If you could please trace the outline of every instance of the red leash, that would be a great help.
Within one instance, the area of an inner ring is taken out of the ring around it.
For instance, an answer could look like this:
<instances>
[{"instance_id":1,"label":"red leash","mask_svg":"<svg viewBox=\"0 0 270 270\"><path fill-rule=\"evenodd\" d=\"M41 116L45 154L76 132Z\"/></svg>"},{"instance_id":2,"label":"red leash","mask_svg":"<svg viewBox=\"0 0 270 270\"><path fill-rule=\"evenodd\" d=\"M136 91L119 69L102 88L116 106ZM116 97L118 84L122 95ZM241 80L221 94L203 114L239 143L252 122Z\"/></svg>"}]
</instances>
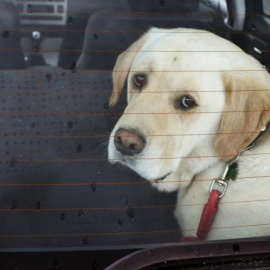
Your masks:
<instances>
[{"instance_id":1,"label":"red leash","mask_svg":"<svg viewBox=\"0 0 270 270\"><path fill-rule=\"evenodd\" d=\"M186 242L191 241L201 241L205 240L210 230L216 215L218 209L218 205L221 194L221 192L217 190L212 190L208 199L208 202L205 204L201 217L197 232L197 237L188 236L183 238L182 241Z\"/></svg>"}]
</instances>

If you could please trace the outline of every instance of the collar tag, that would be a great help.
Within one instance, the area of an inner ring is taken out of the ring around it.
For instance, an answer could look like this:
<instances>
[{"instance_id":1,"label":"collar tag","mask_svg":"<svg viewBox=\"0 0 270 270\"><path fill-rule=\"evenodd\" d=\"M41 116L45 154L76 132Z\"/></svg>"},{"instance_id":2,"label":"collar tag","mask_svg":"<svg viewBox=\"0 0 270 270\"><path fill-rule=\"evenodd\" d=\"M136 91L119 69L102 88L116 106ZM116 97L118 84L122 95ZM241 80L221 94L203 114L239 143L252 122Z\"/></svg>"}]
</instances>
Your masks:
<instances>
[{"instance_id":1,"label":"collar tag","mask_svg":"<svg viewBox=\"0 0 270 270\"><path fill-rule=\"evenodd\" d=\"M227 163L223 173L220 179L214 179L211 184L210 189L210 194L214 189L215 184L217 184L222 187L223 187L223 189L219 198L220 200L223 196L224 197L228 187L228 181L231 180L235 180L237 176L238 169L238 165L237 162L242 154L246 151L251 149L255 146L254 141L253 143L244 149L239 152L237 156Z\"/></svg>"},{"instance_id":2,"label":"collar tag","mask_svg":"<svg viewBox=\"0 0 270 270\"><path fill-rule=\"evenodd\" d=\"M237 174L238 176L238 163L236 162L230 166L225 177L225 180L229 181L230 180L236 180Z\"/></svg>"},{"instance_id":3,"label":"collar tag","mask_svg":"<svg viewBox=\"0 0 270 270\"><path fill-rule=\"evenodd\" d=\"M255 146L255 144L254 142L247 147L240 151L237 156L230 161L228 162L222 175L220 179L221 180L225 181L226 180L235 180L237 176L238 168L238 167L237 163L241 155L245 152L251 149Z\"/></svg>"},{"instance_id":4,"label":"collar tag","mask_svg":"<svg viewBox=\"0 0 270 270\"><path fill-rule=\"evenodd\" d=\"M228 181L231 180L236 180L236 179L238 172L238 165L237 163L241 155L245 152L251 149L255 146L255 142L265 133L270 125L270 121L269 121L266 126L262 128L260 133L259 134L252 143L245 148L240 151L237 156L228 162L227 162L226 166L222 175L219 179L214 179L211 184L210 189L210 194L214 189L215 184L219 184L218 185L223 187L223 191L219 197L219 199L223 197L225 194L227 190L228 186Z\"/></svg>"}]
</instances>

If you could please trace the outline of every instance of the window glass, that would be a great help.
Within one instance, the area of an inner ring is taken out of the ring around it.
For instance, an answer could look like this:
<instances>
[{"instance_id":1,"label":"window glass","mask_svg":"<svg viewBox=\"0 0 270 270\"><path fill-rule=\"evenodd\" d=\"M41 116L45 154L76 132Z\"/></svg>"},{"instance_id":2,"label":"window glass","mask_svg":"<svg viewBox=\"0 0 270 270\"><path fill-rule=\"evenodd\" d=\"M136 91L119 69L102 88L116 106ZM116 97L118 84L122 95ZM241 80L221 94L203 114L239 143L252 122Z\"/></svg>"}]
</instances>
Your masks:
<instances>
[{"instance_id":1,"label":"window glass","mask_svg":"<svg viewBox=\"0 0 270 270\"><path fill-rule=\"evenodd\" d=\"M196 236L203 207L208 200L211 183L214 191L214 203L220 202L215 222L208 235L201 228L200 241L266 235L270 228L260 224L270 223L270 215L264 215L270 208L268 181L270 173L268 146L260 148L256 146L251 159L246 160L245 170L234 165L229 171L232 177L240 177L235 181L211 181L221 177L226 167L225 161L250 144L269 116L261 110L269 111L267 75L259 77L269 65L269 50L249 36L250 31L235 31L223 21L227 10L226 1L164 0L1 0L0 6L0 249L64 248L99 249L134 247L180 242L183 236ZM238 47L249 53L254 53L263 65L250 60ZM265 14L270 14L270 0L263 0ZM250 114L242 114L248 110L256 113L252 122ZM131 69L129 80L125 87L125 76ZM152 32L147 36L142 37L150 28ZM264 154L262 159L257 158L260 153ZM255 186L260 191L253 193ZM114 84L114 93L110 100ZM262 39L269 37L263 34Z\"/></svg>"},{"instance_id":2,"label":"window glass","mask_svg":"<svg viewBox=\"0 0 270 270\"><path fill-rule=\"evenodd\" d=\"M268 15L270 16L270 0L263 0L263 12Z\"/></svg>"}]
</instances>

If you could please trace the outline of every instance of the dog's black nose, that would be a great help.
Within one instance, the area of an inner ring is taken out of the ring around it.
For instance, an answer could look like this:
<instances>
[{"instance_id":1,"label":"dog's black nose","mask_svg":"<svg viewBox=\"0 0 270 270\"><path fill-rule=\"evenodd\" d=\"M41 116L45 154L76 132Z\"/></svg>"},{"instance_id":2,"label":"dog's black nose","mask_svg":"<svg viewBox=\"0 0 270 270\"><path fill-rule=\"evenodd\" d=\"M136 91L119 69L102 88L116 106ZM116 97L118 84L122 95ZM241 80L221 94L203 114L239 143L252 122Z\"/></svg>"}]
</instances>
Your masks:
<instances>
[{"instance_id":1,"label":"dog's black nose","mask_svg":"<svg viewBox=\"0 0 270 270\"><path fill-rule=\"evenodd\" d=\"M116 132L114 136L114 142L116 149L124 155L128 156L132 156L136 154L139 154L144 149L145 145L145 139L135 131L131 131L126 129L121 128L116 131Z\"/></svg>"}]
</instances>

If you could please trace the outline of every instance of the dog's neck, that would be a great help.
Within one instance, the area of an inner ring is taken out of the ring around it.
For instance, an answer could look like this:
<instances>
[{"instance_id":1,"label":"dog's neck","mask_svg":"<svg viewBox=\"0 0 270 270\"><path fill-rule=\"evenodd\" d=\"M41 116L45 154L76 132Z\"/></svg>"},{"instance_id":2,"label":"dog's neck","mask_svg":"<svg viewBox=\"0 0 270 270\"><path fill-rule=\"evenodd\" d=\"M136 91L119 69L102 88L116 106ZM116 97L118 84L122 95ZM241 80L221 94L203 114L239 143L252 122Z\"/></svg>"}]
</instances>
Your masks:
<instances>
[{"instance_id":1,"label":"dog's neck","mask_svg":"<svg viewBox=\"0 0 270 270\"><path fill-rule=\"evenodd\" d=\"M190 153L189 158L183 160L180 167L179 174L182 179L187 180L191 180L185 186L181 186L181 188L185 188L189 186L194 178L200 174L207 171L207 175L212 175L213 179L221 177L221 176L226 165L226 162L221 159L217 154L215 150L214 144L215 138L210 144L208 141L201 146L195 149ZM257 139L254 140L255 144L255 153L257 150L257 148L260 149L261 145L264 144L270 143L270 129L268 125L268 129L260 134ZM207 178L201 180L211 180ZM185 170L181 170L181 168L185 168ZM213 172L208 172L211 170ZM199 158L192 158L197 157Z\"/></svg>"},{"instance_id":2,"label":"dog's neck","mask_svg":"<svg viewBox=\"0 0 270 270\"><path fill-rule=\"evenodd\" d=\"M184 188L188 187L194 178L199 174L214 167L215 166L219 163L219 167L221 163L225 168L226 162L220 159L221 158L217 156L216 150L215 152L214 142L210 142L212 143L206 143L192 151L187 158L183 159L179 167L179 171L178 176L179 174L180 179L185 181L183 185L182 186L182 183L180 188ZM218 177L218 174L217 176L214 177ZM182 169L185 168L184 170Z\"/></svg>"}]
</instances>

